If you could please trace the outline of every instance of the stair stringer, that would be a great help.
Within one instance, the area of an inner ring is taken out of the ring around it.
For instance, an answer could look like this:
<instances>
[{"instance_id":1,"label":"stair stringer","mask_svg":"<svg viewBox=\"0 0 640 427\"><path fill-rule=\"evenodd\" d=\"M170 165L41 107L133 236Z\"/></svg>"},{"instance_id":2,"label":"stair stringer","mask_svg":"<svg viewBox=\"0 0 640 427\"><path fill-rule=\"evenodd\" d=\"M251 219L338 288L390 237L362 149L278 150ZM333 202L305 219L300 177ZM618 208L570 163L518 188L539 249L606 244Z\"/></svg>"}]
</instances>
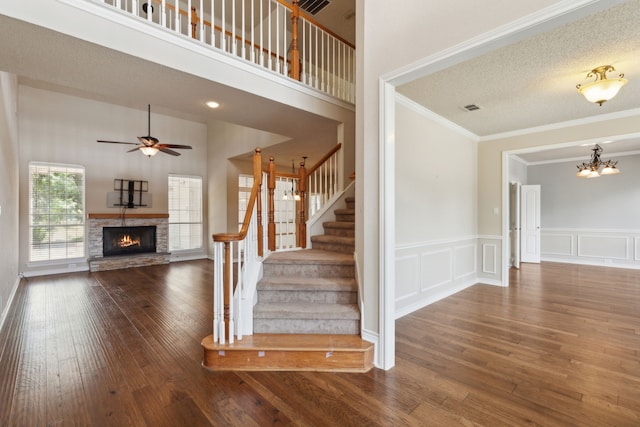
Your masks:
<instances>
[{"instance_id":1,"label":"stair stringer","mask_svg":"<svg viewBox=\"0 0 640 427\"><path fill-rule=\"evenodd\" d=\"M236 320L236 335L240 340L243 335L253 335L253 310L254 306L257 302L257 285L263 276L263 264L264 258L260 258L254 265L247 268L247 266L243 267L242 286L238 285L235 290L233 299L234 303L234 311L239 314Z\"/></svg>"},{"instance_id":2,"label":"stair stringer","mask_svg":"<svg viewBox=\"0 0 640 427\"><path fill-rule=\"evenodd\" d=\"M311 247L311 236L324 234L323 222L334 221L334 211L336 207L345 205L347 197L355 197L355 181L352 181L345 189L337 193L311 218L306 221L307 234L306 232L307 239L306 246L307 248Z\"/></svg>"}]
</instances>

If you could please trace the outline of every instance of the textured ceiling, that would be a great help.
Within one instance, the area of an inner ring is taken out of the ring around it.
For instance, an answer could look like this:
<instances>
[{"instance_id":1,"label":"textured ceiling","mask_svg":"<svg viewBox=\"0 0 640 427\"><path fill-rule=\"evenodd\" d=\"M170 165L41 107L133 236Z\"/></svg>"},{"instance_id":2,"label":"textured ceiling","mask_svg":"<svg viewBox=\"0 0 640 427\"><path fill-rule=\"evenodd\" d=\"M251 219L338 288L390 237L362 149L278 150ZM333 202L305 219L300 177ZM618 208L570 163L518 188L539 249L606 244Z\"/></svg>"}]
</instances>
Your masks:
<instances>
[{"instance_id":1,"label":"textured ceiling","mask_svg":"<svg viewBox=\"0 0 640 427\"><path fill-rule=\"evenodd\" d=\"M398 92L477 135L484 136L634 109L640 107L640 0L631 0L603 11L448 68L397 87ZM595 67L609 64L625 74L629 82L614 99L600 106L586 102L576 89L576 84L584 82L588 72ZM481 109L471 112L464 111L461 107L475 103Z\"/></svg>"}]
</instances>

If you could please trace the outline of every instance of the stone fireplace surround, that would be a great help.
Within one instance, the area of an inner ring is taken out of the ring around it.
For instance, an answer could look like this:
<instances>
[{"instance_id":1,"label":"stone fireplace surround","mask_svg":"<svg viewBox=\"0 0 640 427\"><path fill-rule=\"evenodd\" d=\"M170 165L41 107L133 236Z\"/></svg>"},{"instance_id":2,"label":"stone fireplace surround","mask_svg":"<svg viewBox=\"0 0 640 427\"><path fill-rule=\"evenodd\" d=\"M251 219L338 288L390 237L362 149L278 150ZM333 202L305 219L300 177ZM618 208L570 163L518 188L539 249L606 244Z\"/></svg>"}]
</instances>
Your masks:
<instances>
[{"instance_id":1,"label":"stone fireplace surround","mask_svg":"<svg viewBox=\"0 0 640 427\"><path fill-rule=\"evenodd\" d=\"M158 213L125 213L124 218L125 226L156 226L156 252L139 254L103 257L103 227L118 227L123 225L123 216L119 213L89 213L88 217L89 235L89 267L91 272L162 264L169 264L171 255L168 251L168 214Z\"/></svg>"}]
</instances>

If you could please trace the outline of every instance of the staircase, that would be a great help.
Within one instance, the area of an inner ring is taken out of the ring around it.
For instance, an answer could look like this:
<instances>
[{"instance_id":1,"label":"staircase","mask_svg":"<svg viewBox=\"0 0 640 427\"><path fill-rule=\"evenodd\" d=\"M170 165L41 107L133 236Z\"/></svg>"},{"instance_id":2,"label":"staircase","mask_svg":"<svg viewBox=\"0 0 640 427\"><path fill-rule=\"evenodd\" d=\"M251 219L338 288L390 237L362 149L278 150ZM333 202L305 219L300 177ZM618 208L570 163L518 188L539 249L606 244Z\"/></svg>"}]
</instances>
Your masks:
<instances>
[{"instance_id":1,"label":"staircase","mask_svg":"<svg viewBox=\"0 0 640 427\"><path fill-rule=\"evenodd\" d=\"M303 370L345 372L367 372L373 365L373 345L360 339L360 310L358 304L358 287L355 278L354 243L354 198L347 198L347 209L335 209L335 221L323 223L325 234L311 237L312 249L291 251L273 253L263 262L263 277L258 284L258 301L254 308L254 335L230 345L238 350L231 353L225 351L222 357L214 352L205 352L204 366L211 369L274 370Z\"/></svg>"},{"instance_id":2,"label":"staircase","mask_svg":"<svg viewBox=\"0 0 640 427\"><path fill-rule=\"evenodd\" d=\"M325 234L311 237L312 249L306 250L273 253L263 264L263 278L258 284L258 302L254 308L254 333L305 334L360 334L360 312L357 302L357 284L355 279L354 244L354 199L347 199L347 209L336 209L334 213L337 221L324 223Z\"/></svg>"}]
</instances>

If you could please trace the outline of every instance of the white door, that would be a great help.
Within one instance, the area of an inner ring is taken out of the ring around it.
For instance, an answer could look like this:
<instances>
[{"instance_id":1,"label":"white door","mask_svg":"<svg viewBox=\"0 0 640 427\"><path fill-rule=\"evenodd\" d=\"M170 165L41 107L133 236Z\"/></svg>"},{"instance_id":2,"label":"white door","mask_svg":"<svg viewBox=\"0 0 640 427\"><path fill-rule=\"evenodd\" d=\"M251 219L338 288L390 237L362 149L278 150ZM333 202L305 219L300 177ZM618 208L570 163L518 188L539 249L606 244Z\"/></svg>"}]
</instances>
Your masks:
<instances>
[{"instance_id":1,"label":"white door","mask_svg":"<svg viewBox=\"0 0 640 427\"><path fill-rule=\"evenodd\" d=\"M541 190L540 185L521 185L521 192L520 202L521 212L520 226L521 230L521 246L520 260L523 262L536 263L540 263L540 194Z\"/></svg>"},{"instance_id":2,"label":"white door","mask_svg":"<svg viewBox=\"0 0 640 427\"><path fill-rule=\"evenodd\" d=\"M512 266L516 268L520 268L520 212L520 199L521 185L518 181L511 184L510 201L510 219L511 247L511 254Z\"/></svg>"}]
</instances>

